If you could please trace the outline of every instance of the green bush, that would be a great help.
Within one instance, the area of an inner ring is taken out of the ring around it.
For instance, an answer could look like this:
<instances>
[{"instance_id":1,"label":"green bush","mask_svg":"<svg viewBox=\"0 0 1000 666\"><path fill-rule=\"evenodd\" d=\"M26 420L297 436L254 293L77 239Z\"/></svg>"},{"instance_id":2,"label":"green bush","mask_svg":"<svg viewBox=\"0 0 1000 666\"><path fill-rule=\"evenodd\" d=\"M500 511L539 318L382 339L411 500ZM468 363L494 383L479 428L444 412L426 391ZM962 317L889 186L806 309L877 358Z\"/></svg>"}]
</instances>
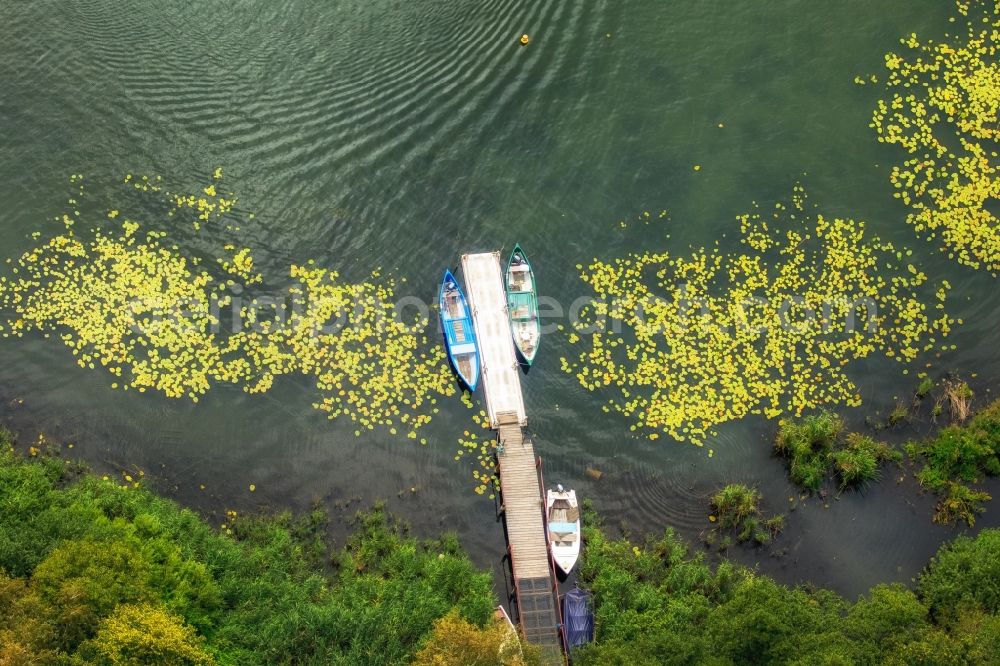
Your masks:
<instances>
[{"instance_id":1,"label":"green bush","mask_svg":"<svg viewBox=\"0 0 1000 666\"><path fill-rule=\"evenodd\" d=\"M955 619L964 611L974 610L994 614L1000 612L1000 530L982 530L974 539L962 536L941 548L919 580L918 592L933 613L940 618Z\"/></svg>"},{"instance_id":2,"label":"green bush","mask_svg":"<svg viewBox=\"0 0 1000 666\"><path fill-rule=\"evenodd\" d=\"M216 662L204 649L204 639L198 636L194 628L184 624L182 619L154 605L120 605L112 615L102 620L96 635L81 646L80 653L87 662L100 666L113 666L151 664L162 666L210 666Z\"/></svg>"},{"instance_id":3,"label":"green bush","mask_svg":"<svg viewBox=\"0 0 1000 666\"><path fill-rule=\"evenodd\" d=\"M854 642L863 646L863 651L872 652L904 644L919 639L923 630L928 626L928 610L915 593L899 584L878 585L871 590L867 599L863 598L851 607L844 621L844 633Z\"/></svg>"},{"instance_id":4,"label":"green bush","mask_svg":"<svg viewBox=\"0 0 1000 666\"><path fill-rule=\"evenodd\" d=\"M111 614L119 605L151 601L156 598L152 585L153 568L133 542L84 540L66 542L54 550L38 566L32 574L30 581L31 589L57 628L57 636L51 646L70 652L85 639L92 635L101 619Z\"/></svg>"},{"instance_id":5,"label":"green bush","mask_svg":"<svg viewBox=\"0 0 1000 666\"><path fill-rule=\"evenodd\" d=\"M579 581L593 592L597 642L573 652L573 664L588 666L619 664L783 664L803 666L817 664L994 664L1000 643L1000 530L984 530L975 540L962 538L943 548L920 579L916 592L899 585L878 585L853 605L833 593L809 587L788 588L744 568L724 562L713 570L700 553L694 554L670 531L639 544L605 535L596 516L587 514L584 527L585 551Z\"/></svg>"},{"instance_id":6,"label":"green bush","mask_svg":"<svg viewBox=\"0 0 1000 666\"><path fill-rule=\"evenodd\" d=\"M452 535L428 542L414 539L379 506L358 516L355 531L346 546L330 555L325 542L325 517L316 511L296 520L285 514L272 518L232 518L232 535L221 535L194 514L141 488L126 487L88 475L76 480L63 460L41 457L25 462L5 447L0 451L0 636L0 663L61 662L77 658L117 664L115 655L152 650L200 651L222 664L305 663L406 664L430 634L435 620L454 610L466 621L483 627L495 606L491 575L474 568ZM160 642L143 647L141 619L163 617L177 618ZM206 638L191 644L191 631Z\"/></svg>"}]
</instances>

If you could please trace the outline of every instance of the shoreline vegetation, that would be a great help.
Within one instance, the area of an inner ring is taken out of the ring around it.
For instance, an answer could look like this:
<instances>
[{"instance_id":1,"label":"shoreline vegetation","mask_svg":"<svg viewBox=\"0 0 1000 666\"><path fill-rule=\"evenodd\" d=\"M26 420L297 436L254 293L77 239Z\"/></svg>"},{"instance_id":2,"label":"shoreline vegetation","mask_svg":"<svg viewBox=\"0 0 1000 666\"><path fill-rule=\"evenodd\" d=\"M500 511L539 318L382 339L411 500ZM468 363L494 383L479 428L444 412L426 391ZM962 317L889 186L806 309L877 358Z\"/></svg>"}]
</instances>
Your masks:
<instances>
[{"instance_id":1,"label":"shoreline vegetation","mask_svg":"<svg viewBox=\"0 0 1000 666\"><path fill-rule=\"evenodd\" d=\"M193 512L150 492L141 482L121 483L91 474L84 466L39 448L26 457L16 453L10 433L0 430L0 624L0 664L381 664L526 666L538 663L538 654L491 619L497 601L489 572L476 570L452 534L429 540L416 539L380 505L357 515L353 534L337 549L326 540L326 514L247 516L229 512L225 526L217 530ZM585 549L579 572L580 584L594 592L597 642L574 652L574 664L804 663L987 663L1000 649L1000 530L983 530L975 539L963 537L943 546L911 590L899 584L879 585L853 604L830 591L807 586L789 587L727 560L712 566L671 530L637 541L609 536L589 505L585 506ZM731 532L766 530L756 490L744 486L720 490L716 507Z\"/></svg>"},{"instance_id":2,"label":"shoreline vegetation","mask_svg":"<svg viewBox=\"0 0 1000 666\"><path fill-rule=\"evenodd\" d=\"M1000 475L1000 400L993 401L976 412L973 407L974 394L968 384L956 378L948 378L938 385L925 378L917 388L911 406L901 402L890 413L885 422L869 422L877 430L892 428L915 417L929 403L930 422L944 421L936 433L903 444L902 450L860 433L844 433L844 422L834 413L826 411L796 419L780 420L774 443L775 454L786 458L789 480L809 493L825 496L824 483L833 475L837 481L838 493L852 488L861 490L881 479L883 465L890 462L909 469L922 489L936 495L938 499L932 519L936 522L950 525L963 520L970 528L993 496L973 486L986 478Z\"/></svg>"},{"instance_id":3,"label":"shoreline vegetation","mask_svg":"<svg viewBox=\"0 0 1000 666\"><path fill-rule=\"evenodd\" d=\"M983 530L976 538L960 537L942 547L911 589L899 584L878 584L853 604L830 591L806 585L792 588L726 560L714 567L705 562L703 553L694 553L672 530L637 543L607 536L593 511L585 512L585 551L580 572L581 583L594 593L597 642L574 654L574 665L593 666L608 664L654 665L707 663L718 664L993 664L1000 649L1000 530Z\"/></svg>"},{"instance_id":4,"label":"shoreline vegetation","mask_svg":"<svg viewBox=\"0 0 1000 666\"><path fill-rule=\"evenodd\" d=\"M38 664L403 664L415 659L419 650L469 634L488 645L492 635L488 627L496 603L490 573L477 570L451 534L432 540L416 540L379 505L357 516L352 535L342 547L334 548L327 542L325 515L246 517L229 512L226 524L218 530L193 512L152 493L139 481L123 484L88 473L82 466L41 451L24 458L15 453L9 432L0 431L0 665ZM532 664L519 656L508 664Z\"/></svg>"}]
</instances>

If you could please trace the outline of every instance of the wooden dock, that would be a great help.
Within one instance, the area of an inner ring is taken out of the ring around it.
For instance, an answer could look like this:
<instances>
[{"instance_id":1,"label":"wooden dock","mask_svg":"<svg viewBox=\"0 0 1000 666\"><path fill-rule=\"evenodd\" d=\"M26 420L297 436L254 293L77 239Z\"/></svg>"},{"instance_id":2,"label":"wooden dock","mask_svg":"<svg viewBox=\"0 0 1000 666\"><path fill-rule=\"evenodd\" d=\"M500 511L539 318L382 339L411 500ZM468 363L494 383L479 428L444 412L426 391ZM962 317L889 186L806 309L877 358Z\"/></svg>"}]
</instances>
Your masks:
<instances>
[{"instance_id":1,"label":"wooden dock","mask_svg":"<svg viewBox=\"0 0 1000 666\"><path fill-rule=\"evenodd\" d=\"M463 273L479 345L483 386L491 427L498 432L497 456L500 482L499 494L513 582L517 619L526 640L541 647L545 663L564 664L557 584L546 538L544 495L539 472L540 461L535 454L531 440L523 432L527 422L520 382L520 370L511 334L499 253L464 254L462 258Z\"/></svg>"},{"instance_id":2,"label":"wooden dock","mask_svg":"<svg viewBox=\"0 0 1000 666\"><path fill-rule=\"evenodd\" d=\"M527 421L520 382L520 370L512 337L507 309L507 302L498 252L492 253L466 254L461 257L467 296L472 313L480 352L481 376L491 427L497 430L500 426L499 413L514 413L518 425L526 425Z\"/></svg>"}]
</instances>

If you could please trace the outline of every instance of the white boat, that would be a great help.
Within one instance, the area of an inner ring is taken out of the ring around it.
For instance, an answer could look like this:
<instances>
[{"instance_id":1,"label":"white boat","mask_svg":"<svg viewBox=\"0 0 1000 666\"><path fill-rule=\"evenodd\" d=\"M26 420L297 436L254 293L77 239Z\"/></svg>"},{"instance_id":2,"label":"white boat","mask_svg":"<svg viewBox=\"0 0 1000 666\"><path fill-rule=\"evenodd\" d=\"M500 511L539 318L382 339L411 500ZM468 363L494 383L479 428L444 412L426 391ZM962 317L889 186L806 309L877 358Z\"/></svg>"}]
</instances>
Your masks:
<instances>
[{"instance_id":1,"label":"white boat","mask_svg":"<svg viewBox=\"0 0 1000 666\"><path fill-rule=\"evenodd\" d=\"M497 606L494 612L494 619L498 622L506 624L510 631L516 633L516 629L509 615L502 604Z\"/></svg>"},{"instance_id":2,"label":"white boat","mask_svg":"<svg viewBox=\"0 0 1000 666\"><path fill-rule=\"evenodd\" d=\"M503 664L512 663L524 663L524 657L519 634L509 615L503 605L498 605L494 613L494 620L502 625L505 630L497 655Z\"/></svg>"},{"instance_id":3,"label":"white boat","mask_svg":"<svg viewBox=\"0 0 1000 666\"><path fill-rule=\"evenodd\" d=\"M573 569L579 556L581 544L580 519L580 513L575 490L565 490L560 484L556 490L548 490L546 506L548 521L548 536L551 554L556 565L563 573L568 574Z\"/></svg>"}]
</instances>

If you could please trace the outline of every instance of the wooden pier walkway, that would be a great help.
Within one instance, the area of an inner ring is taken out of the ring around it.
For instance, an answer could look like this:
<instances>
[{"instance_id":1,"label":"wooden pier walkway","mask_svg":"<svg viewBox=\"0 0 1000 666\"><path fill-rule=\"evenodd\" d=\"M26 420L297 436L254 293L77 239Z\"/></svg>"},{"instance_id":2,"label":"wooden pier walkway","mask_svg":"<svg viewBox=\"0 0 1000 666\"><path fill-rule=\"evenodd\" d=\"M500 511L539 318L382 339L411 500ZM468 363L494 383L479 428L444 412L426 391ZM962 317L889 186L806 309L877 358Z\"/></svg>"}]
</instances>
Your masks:
<instances>
[{"instance_id":1,"label":"wooden pier walkway","mask_svg":"<svg viewBox=\"0 0 1000 666\"><path fill-rule=\"evenodd\" d=\"M514 413L517 424L524 426L527 422L520 382L520 369L517 360L508 317L506 296L498 253L463 254L462 259L463 275L480 351L481 375L491 426L494 430L500 428L499 413Z\"/></svg>"},{"instance_id":2,"label":"wooden pier walkway","mask_svg":"<svg viewBox=\"0 0 1000 666\"><path fill-rule=\"evenodd\" d=\"M499 469L501 503L519 623L527 641L541 647L545 663L564 664L557 584L546 538L544 495L539 472L539 462L530 439L523 433L527 422L520 382L520 370L511 334L499 253L464 254L462 260L463 274L480 350L482 381L491 427L498 432L497 456Z\"/></svg>"}]
</instances>

